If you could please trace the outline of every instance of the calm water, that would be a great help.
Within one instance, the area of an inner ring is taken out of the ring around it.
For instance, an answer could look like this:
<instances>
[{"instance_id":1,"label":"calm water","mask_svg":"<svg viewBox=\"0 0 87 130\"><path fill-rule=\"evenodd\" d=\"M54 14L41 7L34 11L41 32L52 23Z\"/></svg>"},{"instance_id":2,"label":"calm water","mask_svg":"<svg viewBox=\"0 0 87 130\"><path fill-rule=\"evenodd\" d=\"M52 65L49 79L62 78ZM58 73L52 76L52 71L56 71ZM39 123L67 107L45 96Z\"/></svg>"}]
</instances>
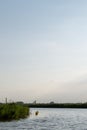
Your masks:
<instances>
[{"instance_id":1,"label":"calm water","mask_svg":"<svg viewBox=\"0 0 87 130\"><path fill-rule=\"evenodd\" d=\"M35 109L31 109L32 115L26 119L20 120L20 121L4 122L5 123L1 122L0 123L0 130L87 130L87 109L55 109L49 108L51 109L44 108L46 109L40 108L41 109L35 108ZM37 116L35 116L35 111L39 110L37 111L39 111L39 115Z\"/></svg>"}]
</instances>

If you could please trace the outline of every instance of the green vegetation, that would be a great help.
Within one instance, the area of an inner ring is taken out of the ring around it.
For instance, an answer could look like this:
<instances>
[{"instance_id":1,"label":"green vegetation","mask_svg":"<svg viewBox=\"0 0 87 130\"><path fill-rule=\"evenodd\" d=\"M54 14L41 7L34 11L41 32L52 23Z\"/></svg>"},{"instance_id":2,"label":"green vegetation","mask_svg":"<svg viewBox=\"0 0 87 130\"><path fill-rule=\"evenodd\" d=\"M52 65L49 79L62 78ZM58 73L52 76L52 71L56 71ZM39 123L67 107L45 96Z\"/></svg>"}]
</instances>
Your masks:
<instances>
[{"instance_id":1,"label":"green vegetation","mask_svg":"<svg viewBox=\"0 0 87 130\"><path fill-rule=\"evenodd\" d=\"M22 118L26 118L29 114L29 108L25 106L16 104L17 103L9 103L5 104L0 104L0 121L4 121L17 120Z\"/></svg>"},{"instance_id":2,"label":"green vegetation","mask_svg":"<svg viewBox=\"0 0 87 130\"><path fill-rule=\"evenodd\" d=\"M53 103L35 103L37 104L30 103L25 105L30 107L34 108L36 107L39 108L87 108L87 103L55 103L51 102Z\"/></svg>"}]
</instances>

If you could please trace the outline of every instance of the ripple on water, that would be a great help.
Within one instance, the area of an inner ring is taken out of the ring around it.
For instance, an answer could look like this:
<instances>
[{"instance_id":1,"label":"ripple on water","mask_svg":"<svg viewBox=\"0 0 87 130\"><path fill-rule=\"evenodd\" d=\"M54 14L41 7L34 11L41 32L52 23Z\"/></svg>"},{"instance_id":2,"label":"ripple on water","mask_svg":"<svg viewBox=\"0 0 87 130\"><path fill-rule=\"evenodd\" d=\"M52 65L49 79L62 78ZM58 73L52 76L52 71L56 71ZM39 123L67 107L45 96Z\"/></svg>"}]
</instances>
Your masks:
<instances>
[{"instance_id":1,"label":"ripple on water","mask_svg":"<svg viewBox=\"0 0 87 130\"><path fill-rule=\"evenodd\" d=\"M4 122L5 123L1 122L0 123L0 130L87 130L87 111L85 108L84 110L80 109L36 109L39 111L39 115L37 116L34 115L36 114L32 114L29 118L20 120L20 121ZM36 110L34 109L32 109L32 113L35 113Z\"/></svg>"}]
</instances>

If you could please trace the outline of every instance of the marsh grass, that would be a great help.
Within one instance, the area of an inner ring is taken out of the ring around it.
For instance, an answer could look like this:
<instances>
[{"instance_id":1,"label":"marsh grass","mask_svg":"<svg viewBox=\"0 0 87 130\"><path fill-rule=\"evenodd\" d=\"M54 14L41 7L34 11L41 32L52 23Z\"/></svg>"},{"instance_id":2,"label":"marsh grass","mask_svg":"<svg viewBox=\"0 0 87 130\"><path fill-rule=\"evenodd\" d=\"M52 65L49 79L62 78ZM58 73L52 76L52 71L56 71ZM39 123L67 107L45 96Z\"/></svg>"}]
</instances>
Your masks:
<instances>
[{"instance_id":1,"label":"marsh grass","mask_svg":"<svg viewBox=\"0 0 87 130\"><path fill-rule=\"evenodd\" d=\"M0 121L5 121L18 120L22 118L26 118L29 114L29 108L22 105L19 105L15 103L11 103L9 104L1 104L0 107Z\"/></svg>"}]
</instances>

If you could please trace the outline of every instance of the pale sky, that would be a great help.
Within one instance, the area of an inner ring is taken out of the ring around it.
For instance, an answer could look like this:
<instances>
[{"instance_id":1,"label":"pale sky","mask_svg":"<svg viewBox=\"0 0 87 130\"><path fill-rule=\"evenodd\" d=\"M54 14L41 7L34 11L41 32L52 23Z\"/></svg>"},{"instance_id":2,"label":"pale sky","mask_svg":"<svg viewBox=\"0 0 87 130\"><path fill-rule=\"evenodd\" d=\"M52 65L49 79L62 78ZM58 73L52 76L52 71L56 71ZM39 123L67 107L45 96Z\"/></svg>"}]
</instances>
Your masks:
<instances>
[{"instance_id":1,"label":"pale sky","mask_svg":"<svg viewBox=\"0 0 87 130\"><path fill-rule=\"evenodd\" d=\"M5 97L7 97L9 101L16 101L33 102L35 99L38 102L48 102L52 101L57 102L87 102L87 0L0 0L0 102L4 101Z\"/></svg>"}]
</instances>

